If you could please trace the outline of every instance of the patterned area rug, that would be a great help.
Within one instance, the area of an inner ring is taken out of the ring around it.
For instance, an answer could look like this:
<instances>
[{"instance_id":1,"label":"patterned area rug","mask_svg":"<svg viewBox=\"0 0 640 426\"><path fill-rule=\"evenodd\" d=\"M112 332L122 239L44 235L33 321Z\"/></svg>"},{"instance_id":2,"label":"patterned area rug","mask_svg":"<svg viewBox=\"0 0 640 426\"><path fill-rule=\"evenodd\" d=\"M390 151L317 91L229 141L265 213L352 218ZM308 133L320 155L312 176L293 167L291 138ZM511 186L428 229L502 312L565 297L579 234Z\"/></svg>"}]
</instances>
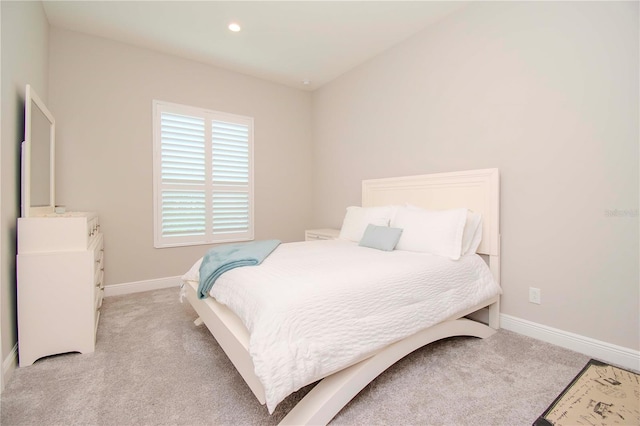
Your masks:
<instances>
[{"instance_id":1,"label":"patterned area rug","mask_svg":"<svg viewBox=\"0 0 640 426\"><path fill-rule=\"evenodd\" d=\"M634 372L609 365L592 359L544 413L534 422L532 426L563 426L586 425L596 426L615 425L640 425L640 375Z\"/></svg>"}]
</instances>

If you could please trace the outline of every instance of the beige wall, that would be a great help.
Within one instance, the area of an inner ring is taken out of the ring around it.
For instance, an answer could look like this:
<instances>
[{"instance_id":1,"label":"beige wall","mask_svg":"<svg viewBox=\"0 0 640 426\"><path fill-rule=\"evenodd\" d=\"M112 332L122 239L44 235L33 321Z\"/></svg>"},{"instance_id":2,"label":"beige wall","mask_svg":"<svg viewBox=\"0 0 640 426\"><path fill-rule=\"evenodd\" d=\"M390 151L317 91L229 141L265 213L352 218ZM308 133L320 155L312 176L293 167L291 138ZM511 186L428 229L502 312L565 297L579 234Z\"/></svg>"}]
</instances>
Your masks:
<instances>
[{"instance_id":1,"label":"beige wall","mask_svg":"<svg viewBox=\"0 0 640 426\"><path fill-rule=\"evenodd\" d=\"M47 103L48 87L48 48L49 26L40 2L19 2L1 1L1 52L2 56L1 85L2 118L1 127L1 195L0 222L1 250L0 315L2 346L2 361L6 360L17 341L16 320L16 281L15 277L16 235L16 221L20 214L20 148L24 135L24 104L26 84L31 84L42 99Z\"/></svg>"},{"instance_id":2,"label":"beige wall","mask_svg":"<svg viewBox=\"0 0 640 426\"><path fill-rule=\"evenodd\" d=\"M99 212L105 239L105 272L107 285L182 275L209 246L157 249L153 248L152 151L152 100L156 99L255 117L255 213L256 239L278 238L284 241L303 240L305 227L311 222L311 158L310 93L285 87L206 65L103 39L52 28L50 43L50 106L56 117L58 129L57 160L57 203L66 205L67 209Z\"/></svg>"},{"instance_id":3,"label":"beige wall","mask_svg":"<svg viewBox=\"0 0 640 426\"><path fill-rule=\"evenodd\" d=\"M346 74L313 94L314 172L314 226L340 226L345 206L359 204L361 179L493 167L501 168L503 313L606 342L638 350L639 344L638 195L639 78L638 3L578 2L476 3ZM528 287L542 289L542 305L528 304ZM617 210L633 217L609 217L606 211Z\"/></svg>"}]
</instances>

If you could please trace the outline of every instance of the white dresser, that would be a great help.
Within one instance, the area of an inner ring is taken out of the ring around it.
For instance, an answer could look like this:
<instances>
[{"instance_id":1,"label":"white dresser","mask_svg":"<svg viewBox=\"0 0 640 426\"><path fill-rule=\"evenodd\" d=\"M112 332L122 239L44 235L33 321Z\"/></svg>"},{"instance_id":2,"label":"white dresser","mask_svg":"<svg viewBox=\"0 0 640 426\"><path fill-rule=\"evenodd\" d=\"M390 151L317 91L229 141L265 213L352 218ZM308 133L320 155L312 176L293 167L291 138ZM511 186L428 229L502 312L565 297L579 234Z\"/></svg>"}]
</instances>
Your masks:
<instances>
[{"instance_id":1,"label":"white dresser","mask_svg":"<svg viewBox=\"0 0 640 426\"><path fill-rule=\"evenodd\" d=\"M18 316L19 362L21 367L30 365L43 356L75 351L83 353L93 352L104 290L103 236L100 230L99 219L96 213L73 212L62 214L56 214L18 219L17 292Z\"/></svg>"}]
</instances>

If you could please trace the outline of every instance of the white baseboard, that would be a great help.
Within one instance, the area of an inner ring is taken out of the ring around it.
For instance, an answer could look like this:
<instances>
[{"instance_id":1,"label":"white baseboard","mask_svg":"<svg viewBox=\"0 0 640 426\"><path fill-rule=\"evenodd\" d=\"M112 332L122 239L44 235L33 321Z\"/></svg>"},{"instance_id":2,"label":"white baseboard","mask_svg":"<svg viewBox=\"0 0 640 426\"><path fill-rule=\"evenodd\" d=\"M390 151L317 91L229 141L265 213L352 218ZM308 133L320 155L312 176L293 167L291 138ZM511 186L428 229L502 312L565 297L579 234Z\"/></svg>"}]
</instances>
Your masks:
<instances>
[{"instance_id":1,"label":"white baseboard","mask_svg":"<svg viewBox=\"0 0 640 426\"><path fill-rule=\"evenodd\" d=\"M17 367L18 363L18 347L17 342L12 349L7 357L3 360L2 365L2 381L0 391L4 390L4 388L9 381L10 378Z\"/></svg>"},{"instance_id":2,"label":"white baseboard","mask_svg":"<svg viewBox=\"0 0 640 426\"><path fill-rule=\"evenodd\" d=\"M171 277L155 279L134 282L109 285L104 286L104 296L106 297L122 295L167 288L174 287L178 287L182 284L181 276Z\"/></svg>"},{"instance_id":3,"label":"white baseboard","mask_svg":"<svg viewBox=\"0 0 640 426\"><path fill-rule=\"evenodd\" d=\"M609 363L640 372L640 351L635 350L611 344L569 332L553 328L505 314L500 314L500 321L501 328L572 350Z\"/></svg>"}]
</instances>

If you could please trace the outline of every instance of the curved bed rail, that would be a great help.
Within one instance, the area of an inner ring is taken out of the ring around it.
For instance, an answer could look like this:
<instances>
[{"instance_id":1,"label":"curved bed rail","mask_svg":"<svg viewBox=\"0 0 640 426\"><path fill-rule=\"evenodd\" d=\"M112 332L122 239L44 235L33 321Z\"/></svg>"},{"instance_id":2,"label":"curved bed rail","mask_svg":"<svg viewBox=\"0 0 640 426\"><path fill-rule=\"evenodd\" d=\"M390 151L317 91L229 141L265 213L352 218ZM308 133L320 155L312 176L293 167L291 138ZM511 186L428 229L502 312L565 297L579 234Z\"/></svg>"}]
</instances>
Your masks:
<instances>
[{"instance_id":1,"label":"curved bed rail","mask_svg":"<svg viewBox=\"0 0 640 426\"><path fill-rule=\"evenodd\" d=\"M325 425L356 395L379 375L402 358L419 348L435 341L454 336L472 336L482 338L490 337L496 330L478 322L463 318L440 323L386 347L375 355L325 378L314 387L287 415L279 425Z\"/></svg>"}]
</instances>

